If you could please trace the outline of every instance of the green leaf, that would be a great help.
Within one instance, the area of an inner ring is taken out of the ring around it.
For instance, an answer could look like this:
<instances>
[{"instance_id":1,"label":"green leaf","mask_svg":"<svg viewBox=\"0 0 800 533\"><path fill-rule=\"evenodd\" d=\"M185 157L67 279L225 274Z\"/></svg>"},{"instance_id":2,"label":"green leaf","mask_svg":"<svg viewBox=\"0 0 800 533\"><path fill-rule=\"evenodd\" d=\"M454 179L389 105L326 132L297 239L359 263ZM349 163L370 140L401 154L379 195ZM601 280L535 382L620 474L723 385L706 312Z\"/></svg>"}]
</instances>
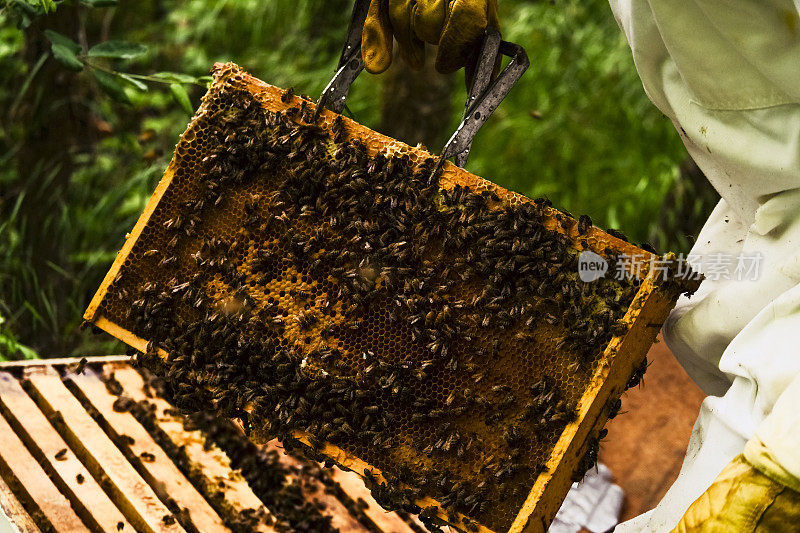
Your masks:
<instances>
[{"instance_id":1,"label":"green leaf","mask_svg":"<svg viewBox=\"0 0 800 533\"><path fill-rule=\"evenodd\" d=\"M123 79L129 83L137 89L141 91L147 91L147 85L140 80L128 74L124 73L118 73L118 76Z\"/></svg>"},{"instance_id":2,"label":"green leaf","mask_svg":"<svg viewBox=\"0 0 800 533\"><path fill-rule=\"evenodd\" d=\"M40 0L39 4L46 14L47 13L48 13L56 10L57 6L54 0Z\"/></svg>"},{"instance_id":3,"label":"green leaf","mask_svg":"<svg viewBox=\"0 0 800 533\"><path fill-rule=\"evenodd\" d=\"M184 86L178 83L172 83L169 87L172 95L176 102L190 115L194 115L194 109L192 105L188 94Z\"/></svg>"},{"instance_id":4,"label":"green leaf","mask_svg":"<svg viewBox=\"0 0 800 533\"><path fill-rule=\"evenodd\" d=\"M105 72L97 69L93 69L92 72L99 85L104 92L113 99L122 103L131 103L125 91L123 86L119 81L118 76L111 74Z\"/></svg>"},{"instance_id":5,"label":"green leaf","mask_svg":"<svg viewBox=\"0 0 800 533\"><path fill-rule=\"evenodd\" d=\"M35 359L39 359L37 352L30 348L21 344L17 344L16 347L18 351L22 354L23 358L28 360Z\"/></svg>"},{"instance_id":6,"label":"green leaf","mask_svg":"<svg viewBox=\"0 0 800 533\"><path fill-rule=\"evenodd\" d=\"M193 76L181 73L169 72L160 72L152 75L151 77L160 79L161 80L176 83L195 83L197 80L197 78Z\"/></svg>"},{"instance_id":7,"label":"green leaf","mask_svg":"<svg viewBox=\"0 0 800 533\"><path fill-rule=\"evenodd\" d=\"M50 30L44 30L45 35L52 45L60 45L64 47L73 52L73 54L78 54L81 50L81 46L77 43L68 37L64 35L54 31Z\"/></svg>"},{"instance_id":8,"label":"green leaf","mask_svg":"<svg viewBox=\"0 0 800 533\"><path fill-rule=\"evenodd\" d=\"M19 1L11 4L12 8L22 11L26 15L31 17L35 17L40 15L44 13L44 7L40 5L35 6L23 1Z\"/></svg>"},{"instance_id":9,"label":"green leaf","mask_svg":"<svg viewBox=\"0 0 800 533\"><path fill-rule=\"evenodd\" d=\"M147 52L147 46L140 44L117 40L110 40L97 44L88 51L88 57L97 57L123 59L131 59L142 55Z\"/></svg>"},{"instance_id":10,"label":"green leaf","mask_svg":"<svg viewBox=\"0 0 800 533\"><path fill-rule=\"evenodd\" d=\"M84 65L70 48L61 44L52 44L51 48L55 59L64 67L72 71L78 72L83 69Z\"/></svg>"},{"instance_id":11,"label":"green leaf","mask_svg":"<svg viewBox=\"0 0 800 533\"><path fill-rule=\"evenodd\" d=\"M118 5L118 0L81 0L82 4L93 8L112 7Z\"/></svg>"}]
</instances>

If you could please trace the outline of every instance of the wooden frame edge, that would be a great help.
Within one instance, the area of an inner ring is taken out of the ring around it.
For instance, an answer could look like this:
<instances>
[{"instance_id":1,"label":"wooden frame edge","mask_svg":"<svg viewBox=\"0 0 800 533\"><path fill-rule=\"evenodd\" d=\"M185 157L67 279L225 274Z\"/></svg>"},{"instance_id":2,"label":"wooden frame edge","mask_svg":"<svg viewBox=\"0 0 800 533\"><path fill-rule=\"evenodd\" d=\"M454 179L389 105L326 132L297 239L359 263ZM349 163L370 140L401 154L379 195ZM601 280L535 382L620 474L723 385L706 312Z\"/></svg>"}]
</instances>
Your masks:
<instances>
[{"instance_id":1,"label":"wooden frame edge","mask_svg":"<svg viewBox=\"0 0 800 533\"><path fill-rule=\"evenodd\" d=\"M60 366L77 363L81 359L80 355L75 357L66 357L24 360L20 361L8 361L0 362L0 371L7 369L21 368L43 366ZM108 355L106 356L92 356L86 357L87 364L97 364L127 362L131 360L130 356L124 355Z\"/></svg>"},{"instance_id":2,"label":"wooden frame edge","mask_svg":"<svg viewBox=\"0 0 800 533\"><path fill-rule=\"evenodd\" d=\"M610 398L623 393L627 378L646 356L647 350L655 340L661 325L674 304L661 288L654 276L650 275L644 281L625 316L631 327L623 337L614 337L607 346L602 359L592 379L590 388L586 390L580 401L581 413L579 420L573 423L572 431L565 430L553 450L548 466L548 475L541 475L536 481L528 497L519 512L508 533L529 533L546 531L559 508L572 483L570 477L586 450L585 439L596 429L602 428L608 420L607 403ZM657 329L651 324L658 324Z\"/></svg>"}]
</instances>

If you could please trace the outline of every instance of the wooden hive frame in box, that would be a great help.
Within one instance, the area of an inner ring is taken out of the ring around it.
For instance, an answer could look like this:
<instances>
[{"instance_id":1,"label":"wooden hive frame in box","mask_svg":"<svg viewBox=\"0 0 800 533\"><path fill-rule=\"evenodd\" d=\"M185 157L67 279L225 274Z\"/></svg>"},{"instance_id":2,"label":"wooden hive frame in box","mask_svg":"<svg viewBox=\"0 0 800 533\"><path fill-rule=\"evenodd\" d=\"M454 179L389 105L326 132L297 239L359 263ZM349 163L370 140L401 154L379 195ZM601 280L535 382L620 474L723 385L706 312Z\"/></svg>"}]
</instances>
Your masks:
<instances>
[{"instance_id":1,"label":"wooden hive frame in box","mask_svg":"<svg viewBox=\"0 0 800 533\"><path fill-rule=\"evenodd\" d=\"M150 375L131 366L128 356L93 357L0 362L0 530L6 518L14 531L29 533L41 531L91 531L226 532L246 530L263 533L274 533L312 522L314 531L415 533L421 526L409 516L402 517L381 509L355 474L319 466L286 454L275 441L263 446L247 445L243 433L234 425L208 419L196 421L174 409ZM274 477L284 484L250 484L255 480Z\"/></svg>"},{"instance_id":2,"label":"wooden hive frame in box","mask_svg":"<svg viewBox=\"0 0 800 533\"><path fill-rule=\"evenodd\" d=\"M594 227L580 228L577 220L554 209L545 208L544 228L570 236L577 251L585 248L602 253L607 250L629 257L628 272L639 280L639 287L623 319L629 326L626 333L613 337L606 346L585 389L577 402L577 416L560 434L544 466L514 517L508 517L506 530L510 533L546 530L570 487L572 475L586 451L589 441L596 436L608 418L608 404L623 392L633 373L639 366L680 293L696 288L697 281L666 280L665 270L651 267L656 256ZM193 127L207 111L212 96L207 96L176 148L176 154L85 313L85 319L142 352L147 352L149 339L143 338L104 313L104 304L114 283L137 260L131 254L173 183L180 158L185 156L196 133ZM266 111L281 112L298 105L313 110L315 106L307 100L253 78L233 64L216 64L214 70L214 82L209 94L233 87L251 94ZM345 137L363 142L369 156L402 153L417 163L430 158L430 154L375 132L345 117L343 121ZM440 188L468 187L471 191L491 191L500 198L500 202L514 206L531 200L500 187L447 162L443 168L439 183ZM369 467L380 482L381 472L352 453L330 443L324 443L313 447L338 463L359 473ZM446 514L439 508L438 517L458 527L488 533L492 530L457 513ZM338 115L324 109L320 115L322 126L329 130ZM434 499L427 497L416 502L422 507L439 504ZM310 447L313 441L307 435L298 432L294 435ZM159 349L161 357L169 355ZM256 431L252 438L260 438Z\"/></svg>"}]
</instances>

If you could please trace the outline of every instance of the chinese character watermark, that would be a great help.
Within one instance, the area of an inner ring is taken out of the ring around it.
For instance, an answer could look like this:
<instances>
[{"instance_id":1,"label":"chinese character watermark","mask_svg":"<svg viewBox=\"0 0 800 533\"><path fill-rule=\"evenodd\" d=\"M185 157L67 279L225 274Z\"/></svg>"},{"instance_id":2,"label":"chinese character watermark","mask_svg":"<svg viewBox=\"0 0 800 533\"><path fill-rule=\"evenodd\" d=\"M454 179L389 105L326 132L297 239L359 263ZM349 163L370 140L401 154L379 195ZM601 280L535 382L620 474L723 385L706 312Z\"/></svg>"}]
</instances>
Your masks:
<instances>
[{"instance_id":1,"label":"chinese character watermark","mask_svg":"<svg viewBox=\"0 0 800 533\"><path fill-rule=\"evenodd\" d=\"M735 254L719 252L705 255L693 254L681 254L664 257L648 254L621 254L614 259L612 268L607 259L591 251L584 251L579 255L578 266L578 275L583 282L591 282L603 277L608 273L616 280L639 278L646 272L651 272L663 279L672 278L694 280L702 278L714 281L724 280L753 281L760 277L763 255L759 252L742 252Z\"/></svg>"}]
</instances>

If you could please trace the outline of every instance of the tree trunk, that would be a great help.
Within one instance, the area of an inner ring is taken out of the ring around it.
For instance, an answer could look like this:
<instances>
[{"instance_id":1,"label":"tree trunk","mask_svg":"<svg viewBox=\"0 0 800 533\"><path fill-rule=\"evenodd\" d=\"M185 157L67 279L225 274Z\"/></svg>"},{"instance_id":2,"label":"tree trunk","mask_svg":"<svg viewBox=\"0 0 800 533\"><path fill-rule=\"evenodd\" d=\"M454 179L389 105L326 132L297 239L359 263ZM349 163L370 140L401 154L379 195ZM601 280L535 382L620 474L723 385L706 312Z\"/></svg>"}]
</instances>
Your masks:
<instances>
[{"instance_id":1,"label":"tree trunk","mask_svg":"<svg viewBox=\"0 0 800 533\"><path fill-rule=\"evenodd\" d=\"M396 56L390 68L385 75L382 92L380 131L390 136L413 146L420 143L426 147L434 154L439 152L449 136L453 113L453 93L456 83L456 77L452 75L441 75L434 70L434 56L429 49L424 68L418 72L413 70Z\"/></svg>"},{"instance_id":2,"label":"tree trunk","mask_svg":"<svg viewBox=\"0 0 800 533\"><path fill-rule=\"evenodd\" d=\"M95 141L89 126L90 112L88 106L81 104L81 95L86 92L78 74L67 70L53 59L50 49L51 44L42 31L47 28L80 42L81 22L80 5L61 5L56 13L38 18L26 29L22 57L29 73L43 56L50 54L33 78L27 91L5 119L14 127L13 142L18 148L15 159L17 175L5 195L4 209L9 209L19 201L18 220L15 226L19 233L21 261L27 266L23 278L13 284L27 294L4 295L5 304L19 308L26 301L38 311L40 319L30 312L11 308L20 315L17 328L22 335L22 341L45 353L62 348L57 341L60 332L50 331L58 328L71 282L50 265L69 271L64 235L60 233L59 216L66 207L63 200L74 169L74 152Z\"/></svg>"}]
</instances>

